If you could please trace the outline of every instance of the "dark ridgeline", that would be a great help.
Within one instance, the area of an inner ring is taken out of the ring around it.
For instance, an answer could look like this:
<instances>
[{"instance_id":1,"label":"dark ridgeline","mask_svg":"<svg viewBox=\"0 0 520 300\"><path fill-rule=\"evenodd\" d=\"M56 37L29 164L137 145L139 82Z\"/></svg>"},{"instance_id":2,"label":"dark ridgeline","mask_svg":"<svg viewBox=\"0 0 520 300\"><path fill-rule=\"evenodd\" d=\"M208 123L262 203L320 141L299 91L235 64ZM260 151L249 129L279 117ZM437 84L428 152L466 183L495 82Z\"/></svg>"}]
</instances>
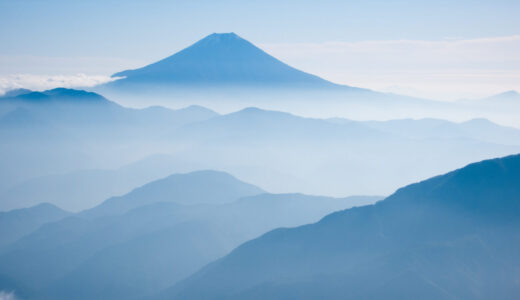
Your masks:
<instances>
[{"instance_id":1,"label":"dark ridgeline","mask_svg":"<svg viewBox=\"0 0 520 300\"><path fill-rule=\"evenodd\" d=\"M160 294L159 298L170 299L419 299L515 299L520 293L520 192L520 154L471 164L461 169L402 188L388 198L373 205L354 208L331 214L317 223L292 229L276 229L237 248L227 256L207 266L192 276Z\"/></svg>"}]
</instances>

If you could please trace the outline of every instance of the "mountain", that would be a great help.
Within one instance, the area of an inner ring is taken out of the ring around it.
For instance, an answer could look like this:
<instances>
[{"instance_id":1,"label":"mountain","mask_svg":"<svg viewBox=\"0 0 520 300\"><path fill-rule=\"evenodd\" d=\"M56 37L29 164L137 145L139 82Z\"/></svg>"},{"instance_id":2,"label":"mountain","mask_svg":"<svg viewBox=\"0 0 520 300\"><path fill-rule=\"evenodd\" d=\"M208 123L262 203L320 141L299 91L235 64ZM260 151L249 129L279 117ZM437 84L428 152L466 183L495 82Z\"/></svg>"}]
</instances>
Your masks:
<instances>
[{"instance_id":1,"label":"mountain","mask_svg":"<svg viewBox=\"0 0 520 300\"><path fill-rule=\"evenodd\" d=\"M27 110L41 118L45 118L56 123L67 123L67 125L76 125L80 122L88 122L91 126L109 122L113 124L128 123L125 125L132 125L137 122L139 126L145 125L149 126L156 123L172 126L194 121L198 121L216 116L216 113L206 108L194 105L181 109L173 110L158 106L154 106L141 109L135 109L124 107L114 102L109 100L97 93L80 90L61 88L58 88L41 92L34 92L24 93L14 96L0 98L0 106L6 107L10 107L13 112L16 109L23 109Z\"/></svg>"},{"instance_id":2,"label":"mountain","mask_svg":"<svg viewBox=\"0 0 520 300\"><path fill-rule=\"evenodd\" d=\"M517 109L519 105L520 99L520 93L514 90L510 90L501 93L482 98L474 99L461 99L459 103L471 104L483 106L492 106L495 110L499 109L505 105L507 107L511 106Z\"/></svg>"},{"instance_id":3,"label":"mountain","mask_svg":"<svg viewBox=\"0 0 520 300\"><path fill-rule=\"evenodd\" d=\"M297 226L318 220L328 213L357 205L365 205L377 201L381 197L367 197L359 196L343 198L320 197L297 194L263 194L241 197L240 195L258 193L259 189L241 182L222 172L205 171L177 175L149 184L122 197L110 199L94 209L75 214L56 222L48 223L6 247L0 257L0 289L12 291L24 299L91 299L95 298L124 299L145 297L167 287L191 274L209 262L226 254L241 243L280 226Z\"/></svg>"},{"instance_id":4,"label":"mountain","mask_svg":"<svg viewBox=\"0 0 520 300\"><path fill-rule=\"evenodd\" d=\"M153 154L165 151L163 135L168 131L191 122L196 122L217 116L215 112L199 106L190 106L182 109L174 110L156 106L138 109L124 107L96 93L78 90L60 88L41 92L33 92L0 99L0 163L4 167L0 171L0 195L13 186L38 177L67 173L81 169L114 169ZM2 202L16 203L19 199L16 192L4 201L0 201L0 209L8 209L31 206L38 203L38 199L32 198L22 199L23 205L2 205ZM59 205L64 208L78 209L75 207Z\"/></svg>"},{"instance_id":5,"label":"mountain","mask_svg":"<svg viewBox=\"0 0 520 300\"><path fill-rule=\"evenodd\" d=\"M121 87L144 85L168 85L207 86L221 85L269 86L281 87L285 86L298 87L337 87L337 85L315 76L293 68L276 59L234 33L224 33L220 34L214 33L179 52L169 57L139 69L122 71L113 75L113 77L124 77L109 84L110 86Z\"/></svg>"},{"instance_id":6,"label":"mountain","mask_svg":"<svg viewBox=\"0 0 520 300\"><path fill-rule=\"evenodd\" d=\"M373 205L349 209L329 215L317 223L290 229L277 229L242 245L223 258L210 264L195 274L161 294L159 298L172 299L304 299L328 298L337 299L514 299L520 292L520 235L520 154L506 157L474 163L452 172L401 188L395 194Z\"/></svg>"},{"instance_id":7,"label":"mountain","mask_svg":"<svg viewBox=\"0 0 520 300\"><path fill-rule=\"evenodd\" d=\"M509 90L511 91L508 91L498 94L485 98L485 100L492 101L520 101L520 95L517 91L513 90Z\"/></svg>"},{"instance_id":8,"label":"mountain","mask_svg":"<svg viewBox=\"0 0 520 300\"><path fill-rule=\"evenodd\" d=\"M256 196L243 198L233 203L195 209L191 208L191 214L184 208L186 214L174 214L183 208L167 203L159 203L144 207L128 214L125 218L147 215L155 219L154 223L163 223L163 227L150 233L101 250L64 277L50 285L45 291L55 299L68 299L72 295L81 295L81 298L88 299L103 297L115 299L145 297L189 275L207 263L225 254L242 242L277 227L284 226L296 226L317 220L329 212L356 205L364 205L376 201L380 197L353 197L338 199L292 194L279 195L263 194Z\"/></svg>"},{"instance_id":9,"label":"mountain","mask_svg":"<svg viewBox=\"0 0 520 300\"><path fill-rule=\"evenodd\" d=\"M35 230L43 224L60 220L70 215L71 214L51 204L43 203L33 207L22 209L18 209L5 212L0 212L0 249L29 233Z\"/></svg>"},{"instance_id":10,"label":"mountain","mask_svg":"<svg viewBox=\"0 0 520 300\"><path fill-rule=\"evenodd\" d=\"M481 118L483 117L502 124L517 127L515 128L520 128L519 118L517 116L520 109L520 95L517 91L511 90L498 94L489 96L484 98L470 99L462 99L453 105L457 105L465 112L464 115L473 115L477 118Z\"/></svg>"},{"instance_id":11,"label":"mountain","mask_svg":"<svg viewBox=\"0 0 520 300\"><path fill-rule=\"evenodd\" d=\"M333 124L322 119L308 118L303 117L284 112L267 110L254 107L249 107L239 111L199 122L195 122L182 127L175 131L173 137L178 138L187 138L191 140L216 141L240 142L253 140L251 141L256 142L265 140L274 141L283 141L294 140L305 141L314 140L317 136L321 140L375 139L382 140L389 137L376 129L373 129L356 122L352 122L347 124Z\"/></svg>"},{"instance_id":12,"label":"mountain","mask_svg":"<svg viewBox=\"0 0 520 300\"><path fill-rule=\"evenodd\" d=\"M96 93L80 90L60 88L39 92L33 92L5 98L0 98L0 106L6 106L11 107L13 112L21 109L29 112L36 117L61 126L81 126L96 127L108 124L117 128L124 126L142 127L165 126L175 127L188 122L199 121L216 116L215 112L202 107L193 105L179 110L173 110L162 107L154 106L141 109L135 109L124 107ZM14 122L18 118L8 117ZM7 119L8 114L1 119ZM74 128L78 130L84 128Z\"/></svg>"},{"instance_id":13,"label":"mountain","mask_svg":"<svg viewBox=\"0 0 520 300\"><path fill-rule=\"evenodd\" d=\"M403 119L384 121L360 121L359 123L377 130L408 138L424 140L431 139L470 139L490 143L506 145L520 145L520 130L512 127L502 126L482 118L470 120L458 123L445 120L435 119ZM343 119L330 119L331 122L342 124L353 124L355 121Z\"/></svg>"},{"instance_id":14,"label":"mountain","mask_svg":"<svg viewBox=\"0 0 520 300\"><path fill-rule=\"evenodd\" d=\"M263 190L253 185L245 183L226 173L209 170L204 171L197 171L185 174L175 174L167 177L144 185L123 196L110 198L94 208L86 211L83 214L90 217L118 214L124 213L134 208L145 205L157 202L172 202L185 205L204 204L221 204L234 201L243 197L265 193Z\"/></svg>"},{"instance_id":15,"label":"mountain","mask_svg":"<svg viewBox=\"0 0 520 300\"><path fill-rule=\"evenodd\" d=\"M49 202L69 211L77 211L93 207L109 197L122 195L150 181L175 173L206 169L222 170L276 193L290 193L295 192L339 197L350 194L376 194L388 195L400 186L457 168L475 161L519 152L520 133L517 129L504 127L481 119L460 123L428 119L415 120L371 121L334 120L303 117L288 113L251 107L221 116L197 105L176 111L156 106L142 109L117 108L113 110L100 107L95 113L83 115L82 109L64 108L59 105L54 109L45 109L36 104L18 108L0 119L0 135L5 143L0 144L0 161L3 167L0 171L0 210L32 206L40 202ZM171 157L151 167L118 170L124 166L158 153Z\"/></svg>"},{"instance_id":16,"label":"mountain","mask_svg":"<svg viewBox=\"0 0 520 300\"><path fill-rule=\"evenodd\" d=\"M228 112L251 106L261 106L266 109L288 111L302 115L324 118L339 116L354 119L379 119L424 118L457 119L463 116L470 118L484 118L514 126L519 126L515 113L519 108L509 109L507 103L494 106L491 110L475 101L455 103L388 93L331 82L319 77L296 69L280 61L234 33L213 33L190 46L170 56L141 68L123 71L113 74L114 81L97 86L93 89L131 106L156 105L183 105L198 104L215 110Z\"/></svg>"},{"instance_id":17,"label":"mountain","mask_svg":"<svg viewBox=\"0 0 520 300\"><path fill-rule=\"evenodd\" d=\"M41 101L39 102L48 101L72 101L76 103L84 101L89 101L90 103L99 102L103 102L105 103L109 101L102 96L98 94L92 92L88 92L83 90L79 90L63 88L57 88L53 89L40 92L36 91L32 92L33 91L28 92L24 91L16 93L9 95L19 101ZM5 97L10 94L5 94L3 101L7 101L11 97Z\"/></svg>"},{"instance_id":18,"label":"mountain","mask_svg":"<svg viewBox=\"0 0 520 300\"><path fill-rule=\"evenodd\" d=\"M6 91L0 98L16 97L17 96L30 93L32 92L31 90L22 88L17 88L19 89L14 89Z\"/></svg>"},{"instance_id":19,"label":"mountain","mask_svg":"<svg viewBox=\"0 0 520 300\"><path fill-rule=\"evenodd\" d=\"M482 120L459 124L440 120L406 120L379 122L345 120L337 122L326 119L307 118L283 112L266 110L252 107L199 122L195 122L173 130L169 138L184 146L187 150L175 153L185 161L197 162L210 169L224 170L251 182L255 182L269 191L280 193L298 192L339 197L346 194L389 194L405 184L430 177L465 165L474 161L520 152L520 130L504 127Z\"/></svg>"},{"instance_id":20,"label":"mountain","mask_svg":"<svg viewBox=\"0 0 520 300\"><path fill-rule=\"evenodd\" d=\"M183 161L171 155L157 154L139 160L115 169L83 169L61 174L54 174L28 179L9 188L4 192L0 194L0 209L31 206L41 202L49 202L73 212L91 208L100 204L109 197L127 194L135 188L175 173L193 171L202 168L195 163ZM92 189L93 185L97 188Z\"/></svg>"}]
</instances>

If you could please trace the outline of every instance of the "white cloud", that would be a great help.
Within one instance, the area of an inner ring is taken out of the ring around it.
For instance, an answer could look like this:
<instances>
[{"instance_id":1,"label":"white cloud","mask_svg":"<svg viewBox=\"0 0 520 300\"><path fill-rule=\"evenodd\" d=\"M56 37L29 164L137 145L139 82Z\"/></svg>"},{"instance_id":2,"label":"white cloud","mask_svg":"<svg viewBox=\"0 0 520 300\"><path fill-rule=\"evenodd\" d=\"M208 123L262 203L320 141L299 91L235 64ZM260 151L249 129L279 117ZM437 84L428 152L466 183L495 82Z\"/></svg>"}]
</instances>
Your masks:
<instances>
[{"instance_id":1,"label":"white cloud","mask_svg":"<svg viewBox=\"0 0 520 300\"><path fill-rule=\"evenodd\" d=\"M402 40L347 42L300 43L265 44L260 45L269 53L289 64L339 83L384 90L398 90L417 96L450 99L462 97L478 97L513 89L520 89L520 34L515 36L459 40L424 41L420 40Z\"/></svg>"},{"instance_id":2,"label":"white cloud","mask_svg":"<svg viewBox=\"0 0 520 300\"><path fill-rule=\"evenodd\" d=\"M83 74L69 75L45 75L23 74L18 74L16 75L8 75L0 76L0 94L2 94L9 90L19 88L24 88L38 91L50 89L58 87L75 88L80 88L91 87L100 84L112 81L116 79L105 75L87 75Z\"/></svg>"},{"instance_id":3,"label":"white cloud","mask_svg":"<svg viewBox=\"0 0 520 300\"><path fill-rule=\"evenodd\" d=\"M21 74L25 74L68 75L80 73L85 74L111 74L128 69L137 68L147 64L147 61L127 59L118 57L91 57L77 56L59 57L45 56L23 55L0 55L0 75Z\"/></svg>"},{"instance_id":4,"label":"white cloud","mask_svg":"<svg viewBox=\"0 0 520 300\"><path fill-rule=\"evenodd\" d=\"M260 44L259 46L286 63L334 82L415 96L446 100L482 97L512 89L520 90L520 35L473 39L451 39L435 41L415 40L364 41L356 42L292 43ZM109 81L109 76L89 74L111 74L121 70L135 68L145 65L151 61L134 60L114 57L49 57L27 56L0 56L0 92L19 87L40 90L61 86L68 87L86 87Z\"/></svg>"},{"instance_id":5,"label":"white cloud","mask_svg":"<svg viewBox=\"0 0 520 300\"><path fill-rule=\"evenodd\" d=\"M18 299L13 292L10 292L0 291L0 300L14 300Z\"/></svg>"}]
</instances>

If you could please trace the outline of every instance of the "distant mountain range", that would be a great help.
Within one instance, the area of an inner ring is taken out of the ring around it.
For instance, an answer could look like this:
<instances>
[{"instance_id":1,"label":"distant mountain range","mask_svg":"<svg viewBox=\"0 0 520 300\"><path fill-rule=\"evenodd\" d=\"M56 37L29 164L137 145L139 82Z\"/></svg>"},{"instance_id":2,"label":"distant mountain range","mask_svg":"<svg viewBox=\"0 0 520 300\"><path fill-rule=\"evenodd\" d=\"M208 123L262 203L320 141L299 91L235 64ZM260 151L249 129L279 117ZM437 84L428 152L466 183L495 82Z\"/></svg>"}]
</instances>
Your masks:
<instances>
[{"instance_id":1,"label":"distant mountain range","mask_svg":"<svg viewBox=\"0 0 520 300\"><path fill-rule=\"evenodd\" d=\"M513 90L511 90L502 93L485 98L485 99L490 100L509 100L520 101L520 95L517 91Z\"/></svg>"},{"instance_id":2,"label":"distant mountain range","mask_svg":"<svg viewBox=\"0 0 520 300\"><path fill-rule=\"evenodd\" d=\"M142 186L123 196L110 198L94 208L83 212L82 215L93 217L125 213L137 207L158 202L172 202L185 205L204 204L223 204L232 202L243 197L256 195L266 193L263 190L255 186L238 180L227 173L207 170L209 171L198 171L185 174L175 174L159 180L154 181Z\"/></svg>"},{"instance_id":3,"label":"distant mountain range","mask_svg":"<svg viewBox=\"0 0 520 300\"><path fill-rule=\"evenodd\" d=\"M18 92L13 96L0 97L0 107L3 112L0 116L0 123L5 126L9 125L9 120L16 122L22 122L21 116L10 116L23 114L25 116L62 126L65 125L69 126L84 122L88 123L92 128L108 122L113 126L120 125L137 127L148 126L164 126L177 127L187 122L196 121L212 117L216 115L213 111L201 107L193 106L179 110L172 110L161 107L150 107L142 109L127 108L109 100L99 94L82 90L57 88L41 92Z\"/></svg>"},{"instance_id":4,"label":"distant mountain range","mask_svg":"<svg viewBox=\"0 0 520 300\"><path fill-rule=\"evenodd\" d=\"M290 194L269 194L254 186L240 181L229 174L213 171L200 171L184 174L176 174L140 187L126 195L109 199L95 208L75 214L58 213L40 206L22 210L16 210L0 214L0 223L9 226L9 231L17 233L16 238L7 235L0 251L0 290L13 291L23 299L90 299L97 298L122 299L134 299L153 294L186 277L207 263L226 254L239 244L277 227L296 226L316 221L327 214L345 208L373 203L381 197L360 197L336 198Z\"/></svg>"},{"instance_id":5,"label":"distant mountain range","mask_svg":"<svg viewBox=\"0 0 520 300\"><path fill-rule=\"evenodd\" d=\"M520 107L520 93L514 90L510 90L501 93L482 98L476 99L461 99L460 102L468 104L493 105L497 108L501 107L504 105L508 105L515 104Z\"/></svg>"},{"instance_id":6,"label":"distant mountain range","mask_svg":"<svg viewBox=\"0 0 520 300\"><path fill-rule=\"evenodd\" d=\"M242 245L225 257L210 264L192 276L160 294L160 299L514 299L520 292L519 274L520 261L520 154L471 164L461 169L402 188L388 198L373 205L355 208L331 214L317 223L291 229L277 229Z\"/></svg>"},{"instance_id":7,"label":"distant mountain range","mask_svg":"<svg viewBox=\"0 0 520 300\"><path fill-rule=\"evenodd\" d=\"M37 229L41 226L46 223L57 221L71 215L71 214L49 203L42 203L33 207L13 210L6 212L0 212L0 249L14 242Z\"/></svg>"},{"instance_id":8,"label":"distant mountain range","mask_svg":"<svg viewBox=\"0 0 520 300\"><path fill-rule=\"evenodd\" d=\"M157 139L161 140L165 130L171 130L191 122L199 121L216 116L215 112L199 106L191 106L183 109L173 110L160 107L150 107L142 109L135 109L123 107L95 93L77 90L59 88L42 92L20 92L14 96L0 97L0 159L2 167L0 171L0 192L16 183L20 183L31 178L54 174L66 173L81 169L113 168L156 153L143 150L147 147L157 148ZM6 205L3 209L18 207Z\"/></svg>"},{"instance_id":9,"label":"distant mountain range","mask_svg":"<svg viewBox=\"0 0 520 300\"><path fill-rule=\"evenodd\" d=\"M198 105L176 110L159 107L136 109L124 107L95 93L64 89L57 89L43 92L20 92L17 96L0 98L0 157L0 210L29 207L45 201L72 212L94 207L109 197L126 194L134 188L172 173L209 169L225 171L277 193L299 192L340 197L351 194L388 194L404 184L456 168L473 161L520 152L520 130L501 126L481 118L459 123L435 119L410 119L383 121L355 121L341 118L327 119L307 118L284 112L261 109L253 107L222 115Z\"/></svg>"}]
</instances>

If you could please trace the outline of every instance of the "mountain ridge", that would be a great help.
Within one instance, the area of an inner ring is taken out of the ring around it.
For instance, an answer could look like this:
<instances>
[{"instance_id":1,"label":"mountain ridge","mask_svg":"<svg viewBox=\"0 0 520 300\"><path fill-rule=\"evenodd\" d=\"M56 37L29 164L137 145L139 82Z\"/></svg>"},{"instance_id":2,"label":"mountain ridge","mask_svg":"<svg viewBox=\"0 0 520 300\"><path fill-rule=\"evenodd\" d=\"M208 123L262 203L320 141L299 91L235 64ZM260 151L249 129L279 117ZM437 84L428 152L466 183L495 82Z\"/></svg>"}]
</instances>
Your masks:
<instances>
[{"instance_id":1,"label":"mountain ridge","mask_svg":"<svg viewBox=\"0 0 520 300\"><path fill-rule=\"evenodd\" d=\"M520 228L518 217L520 210L520 154L470 164L463 168L404 187L385 199L374 204L340 211L326 216L316 223L290 229L276 229L238 247L225 257L210 264L195 274L160 294L158 298L222 299L265 298L275 299L352 298L419 298L423 299L482 298L509 299L520 291L520 285L515 280L519 264L520 239L516 234Z\"/></svg>"}]
</instances>

